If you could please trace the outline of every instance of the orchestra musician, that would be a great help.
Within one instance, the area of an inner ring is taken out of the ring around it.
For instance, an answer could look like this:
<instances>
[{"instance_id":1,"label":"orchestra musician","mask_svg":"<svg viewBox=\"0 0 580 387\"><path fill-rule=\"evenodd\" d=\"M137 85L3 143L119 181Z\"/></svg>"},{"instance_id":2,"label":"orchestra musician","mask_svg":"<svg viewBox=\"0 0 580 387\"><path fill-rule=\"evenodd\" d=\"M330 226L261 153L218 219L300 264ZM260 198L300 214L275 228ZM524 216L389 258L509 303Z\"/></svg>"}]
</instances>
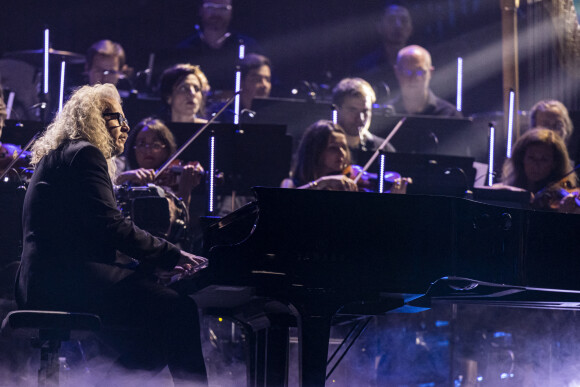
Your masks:
<instances>
[{"instance_id":1,"label":"orchestra musician","mask_svg":"<svg viewBox=\"0 0 580 387\"><path fill-rule=\"evenodd\" d=\"M268 98L270 95L272 87L271 70L271 64L268 58L259 54L253 53L246 55L240 64L241 76L241 82L240 103L242 109L252 109L252 102L254 98Z\"/></svg>"},{"instance_id":2,"label":"orchestra musician","mask_svg":"<svg viewBox=\"0 0 580 387\"><path fill-rule=\"evenodd\" d=\"M85 69L90 85L109 83L116 85L120 79L124 78L128 67L126 63L126 58L124 49L119 43L108 40L100 40L91 45L87 51L85 65Z\"/></svg>"},{"instance_id":3,"label":"orchestra musician","mask_svg":"<svg viewBox=\"0 0 580 387\"><path fill-rule=\"evenodd\" d=\"M519 138L513 146L512 157L503 162L502 183L494 185L494 188L513 188L526 190L536 195L536 198L548 188L548 194L552 194L556 190L556 201L551 208L567 212L571 211L571 199L577 198L577 193L570 193L566 191L577 187L578 181L576 173L569 173L572 169L567 150L563 140L555 131L543 128L535 128L528 131ZM566 204L560 209L561 204ZM544 205L540 206L545 209Z\"/></svg>"},{"instance_id":4,"label":"orchestra musician","mask_svg":"<svg viewBox=\"0 0 580 387\"><path fill-rule=\"evenodd\" d=\"M387 0L380 18L377 23L377 31L380 37L381 43L379 47L371 53L360 59L355 66L354 73L366 80L373 86L377 94L377 100L382 104L399 94L398 83L394 70L397 57L399 50L406 46L413 32L413 24L411 15L408 9L402 1Z\"/></svg>"},{"instance_id":5,"label":"orchestra musician","mask_svg":"<svg viewBox=\"0 0 580 387\"><path fill-rule=\"evenodd\" d=\"M334 87L332 95L332 101L337 110L337 122L344 131L353 162L355 163L359 162L360 156L360 152L373 151L380 147L384 139L372 134L369 130L372 118L372 108L376 98L374 91L368 82L360 78L344 78ZM388 143L385 150L393 152L396 150Z\"/></svg>"},{"instance_id":6,"label":"orchestra musician","mask_svg":"<svg viewBox=\"0 0 580 387\"><path fill-rule=\"evenodd\" d=\"M573 124L565 105L559 101L555 100L540 100L531 108L529 113L530 117L530 128L534 128L541 127L555 131L564 141L567 145L574 130Z\"/></svg>"},{"instance_id":7,"label":"orchestra musician","mask_svg":"<svg viewBox=\"0 0 580 387\"><path fill-rule=\"evenodd\" d=\"M16 298L20 308L94 313L100 316L104 327L99 335L121 354L115 361L127 375L147 374L147 381L167 365L175 383L207 383L206 373L199 334L197 306L191 298L183 296L159 283L158 278L191 272L206 262L204 258L182 251L172 244L140 229L122 215L116 205L111 178L115 167L112 157L122 152L130 129L124 116L118 92L112 84L84 86L74 92L63 108L32 148L32 163L36 168L25 197L23 216L24 241L22 259L17 279ZM116 264L116 250L128 255L140 262L136 267L124 267ZM121 331L109 327L122 327Z\"/></svg>"},{"instance_id":8,"label":"orchestra musician","mask_svg":"<svg viewBox=\"0 0 580 387\"><path fill-rule=\"evenodd\" d=\"M127 183L135 185L145 185L149 183L155 183L155 171L161 167L177 149L174 137L170 130L161 120L153 118L146 118L136 125L133 134L128 138L126 152L128 164L131 169L124 171L117 175L115 183L119 185ZM179 165L178 171L167 171L157 183L163 184L169 180L163 178L170 174L179 174L178 178L172 186L163 186L168 189L183 201L187 208L189 208L191 192L200 182L204 171L202 166L197 162L193 162L186 165Z\"/></svg>"},{"instance_id":9,"label":"orchestra musician","mask_svg":"<svg viewBox=\"0 0 580 387\"><path fill-rule=\"evenodd\" d=\"M162 75L160 81L160 92L163 100L167 106L168 112L166 121L174 122L193 123L206 123L206 101L210 88L207 78L199 66L188 64L178 64L165 70Z\"/></svg>"},{"instance_id":10,"label":"orchestra musician","mask_svg":"<svg viewBox=\"0 0 580 387\"><path fill-rule=\"evenodd\" d=\"M393 106L396 113L403 114L409 114L428 115L446 117L463 117L452 104L437 96L430 88L430 82L434 69L430 53L423 47L416 45L412 45L403 48L399 51L395 68L395 74L399 83L401 95L388 103Z\"/></svg>"},{"instance_id":11,"label":"orchestra musician","mask_svg":"<svg viewBox=\"0 0 580 387\"><path fill-rule=\"evenodd\" d=\"M262 49L253 38L233 30L231 26L233 17L234 0L201 0L199 10L200 24L195 26L195 32L178 44L176 48L161 56L168 65L193 61L201 66L205 71L217 99L227 99L235 89L235 67L239 57L239 46L242 41L247 53L263 53Z\"/></svg>"},{"instance_id":12,"label":"orchestra musician","mask_svg":"<svg viewBox=\"0 0 580 387\"><path fill-rule=\"evenodd\" d=\"M350 163L350 152L348 148L345 131L339 126L330 121L320 120L313 124L305 131L296 154L295 165L290 177L283 180L281 184L282 188L358 191L358 187L353 180L341 173Z\"/></svg>"}]
</instances>

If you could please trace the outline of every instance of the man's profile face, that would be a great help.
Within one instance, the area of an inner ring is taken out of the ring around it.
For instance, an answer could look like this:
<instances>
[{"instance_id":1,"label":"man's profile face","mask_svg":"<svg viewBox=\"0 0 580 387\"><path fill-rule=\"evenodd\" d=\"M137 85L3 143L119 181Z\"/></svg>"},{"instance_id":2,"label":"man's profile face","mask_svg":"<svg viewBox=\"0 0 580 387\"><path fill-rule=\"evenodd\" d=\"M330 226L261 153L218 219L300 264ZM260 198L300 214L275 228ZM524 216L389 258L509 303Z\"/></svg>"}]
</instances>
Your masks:
<instances>
[{"instance_id":1,"label":"man's profile face","mask_svg":"<svg viewBox=\"0 0 580 387\"><path fill-rule=\"evenodd\" d=\"M402 46L406 44L413 30L411 18L408 10L404 7L396 5L392 5L386 9L379 27L383 36L384 40L392 44L400 45Z\"/></svg>"},{"instance_id":2,"label":"man's profile face","mask_svg":"<svg viewBox=\"0 0 580 387\"><path fill-rule=\"evenodd\" d=\"M120 67L119 58L115 56L111 56L100 54L96 54L93 59L91 66L88 70L89 82L90 85L110 83L116 85L120 77Z\"/></svg>"},{"instance_id":3,"label":"man's profile face","mask_svg":"<svg viewBox=\"0 0 580 387\"><path fill-rule=\"evenodd\" d=\"M343 101L342 105L338 107L337 116L337 122L345 131L350 136L358 136L362 131L370 126L372 115L372 102L370 96L346 96Z\"/></svg>"},{"instance_id":4,"label":"man's profile face","mask_svg":"<svg viewBox=\"0 0 580 387\"><path fill-rule=\"evenodd\" d=\"M105 112L104 113L104 117L106 126L109 133L113 139L114 149L113 156L117 156L123 153L125 143L128 137L128 133L130 129L126 120L124 122L124 114L121 106L118 101L110 101L112 107ZM112 113L120 113L121 117L116 117Z\"/></svg>"},{"instance_id":5,"label":"man's profile face","mask_svg":"<svg viewBox=\"0 0 580 387\"><path fill-rule=\"evenodd\" d=\"M221 30L227 30L231 21L232 15L232 0L204 0L202 4L200 14L203 28Z\"/></svg>"}]
</instances>

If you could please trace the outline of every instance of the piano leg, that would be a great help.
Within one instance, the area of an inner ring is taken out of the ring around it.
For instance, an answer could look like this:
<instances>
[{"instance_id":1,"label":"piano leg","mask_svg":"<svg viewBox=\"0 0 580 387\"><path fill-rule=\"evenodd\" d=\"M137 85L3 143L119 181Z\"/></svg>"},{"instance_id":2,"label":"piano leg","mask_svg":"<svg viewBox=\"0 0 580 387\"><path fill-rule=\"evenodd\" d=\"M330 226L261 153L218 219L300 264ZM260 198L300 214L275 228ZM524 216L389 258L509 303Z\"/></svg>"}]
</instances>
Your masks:
<instances>
[{"instance_id":1,"label":"piano leg","mask_svg":"<svg viewBox=\"0 0 580 387\"><path fill-rule=\"evenodd\" d=\"M326 373L332 314L321 313L321 315L314 315L306 313L300 316L300 320L298 325L300 378L301 387L324 387L326 379Z\"/></svg>"},{"instance_id":2,"label":"piano leg","mask_svg":"<svg viewBox=\"0 0 580 387\"><path fill-rule=\"evenodd\" d=\"M255 380L255 386L263 386L282 387L287 386L288 354L289 350L289 330L288 326L273 326L256 332L255 344L256 356L254 381Z\"/></svg>"}]
</instances>

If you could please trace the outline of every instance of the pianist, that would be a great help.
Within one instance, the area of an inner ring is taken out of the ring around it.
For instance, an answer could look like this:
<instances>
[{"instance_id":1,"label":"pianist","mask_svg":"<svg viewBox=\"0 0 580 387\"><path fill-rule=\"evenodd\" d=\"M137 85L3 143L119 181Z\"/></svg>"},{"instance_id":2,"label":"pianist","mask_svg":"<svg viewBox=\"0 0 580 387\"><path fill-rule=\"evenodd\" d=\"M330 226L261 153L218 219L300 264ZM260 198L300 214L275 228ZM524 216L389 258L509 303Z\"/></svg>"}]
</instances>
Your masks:
<instances>
[{"instance_id":1,"label":"pianist","mask_svg":"<svg viewBox=\"0 0 580 387\"><path fill-rule=\"evenodd\" d=\"M23 253L17 281L16 299L20 308L85 312L99 314L105 327L101 335L121 354L115 363L132 376L138 371L151 376L168 366L174 381L207 383L199 333L199 325L196 304L188 297L182 296L158 283L155 272L170 275L189 270L206 260L180 250L169 242L152 236L124 218L116 206L110 177L114 169L113 156L123 151L129 129L121 108L119 94L112 84L85 86L76 91L42 136L34 143L32 162L36 168L26 194L23 212ZM139 264L130 268L117 265L116 250L138 259ZM106 329L112 326L123 328L122 332Z\"/></svg>"}]
</instances>

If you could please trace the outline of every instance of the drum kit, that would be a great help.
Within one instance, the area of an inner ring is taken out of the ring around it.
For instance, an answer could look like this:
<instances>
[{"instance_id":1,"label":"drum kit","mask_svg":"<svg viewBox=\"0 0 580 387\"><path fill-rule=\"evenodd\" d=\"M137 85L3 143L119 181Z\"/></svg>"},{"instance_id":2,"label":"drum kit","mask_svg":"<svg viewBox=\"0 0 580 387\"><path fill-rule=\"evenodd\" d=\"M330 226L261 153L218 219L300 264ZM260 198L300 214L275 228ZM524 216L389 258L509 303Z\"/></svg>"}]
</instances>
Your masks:
<instances>
[{"instance_id":1,"label":"drum kit","mask_svg":"<svg viewBox=\"0 0 580 387\"><path fill-rule=\"evenodd\" d=\"M31 120L36 121L41 120L41 109L42 103L48 103L42 91L43 74L44 50L24 50L5 53L0 60L0 74L2 75L1 84L8 93L6 97L8 117L23 120ZM55 65L63 63L67 65L82 65L85 61L84 55L62 50L49 49L47 55L50 68L55 68ZM51 96L57 93L52 91Z\"/></svg>"}]
</instances>

